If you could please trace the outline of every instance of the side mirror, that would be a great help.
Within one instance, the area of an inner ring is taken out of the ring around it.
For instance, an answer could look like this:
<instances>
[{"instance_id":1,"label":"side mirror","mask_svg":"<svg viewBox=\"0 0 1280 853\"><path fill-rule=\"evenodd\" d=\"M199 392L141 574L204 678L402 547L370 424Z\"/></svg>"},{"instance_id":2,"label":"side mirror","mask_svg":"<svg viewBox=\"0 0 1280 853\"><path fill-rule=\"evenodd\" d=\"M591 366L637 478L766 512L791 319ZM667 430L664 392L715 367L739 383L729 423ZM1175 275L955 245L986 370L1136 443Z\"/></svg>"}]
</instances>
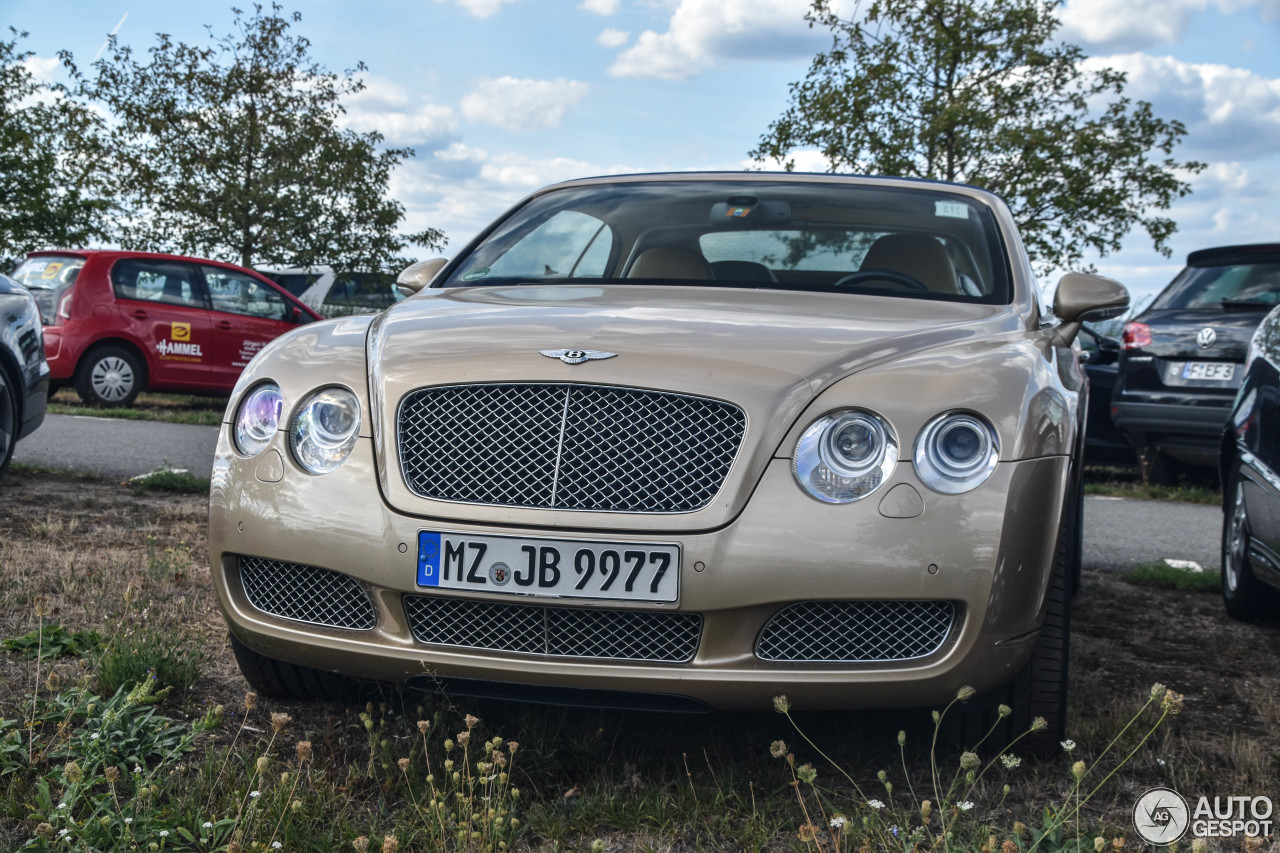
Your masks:
<instances>
[{"instance_id":1,"label":"side mirror","mask_svg":"<svg viewBox=\"0 0 1280 853\"><path fill-rule=\"evenodd\" d=\"M400 273L396 280L396 288L407 297L419 292L429 284L440 270L449 262L447 258L434 258L412 264Z\"/></svg>"},{"instance_id":2,"label":"side mirror","mask_svg":"<svg viewBox=\"0 0 1280 853\"><path fill-rule=\"evenodd\" d=\"M1059 346L1070 346L1078 334L1083 322L1104 320L1119 316L1129 309L1130 299L1127 289L1117 281L1103 276L1080 273L1068 273L1060 279L1054 301L1053 313L1062 321L1054 336L1054 343Z\"/></svg>"}]
</instances>

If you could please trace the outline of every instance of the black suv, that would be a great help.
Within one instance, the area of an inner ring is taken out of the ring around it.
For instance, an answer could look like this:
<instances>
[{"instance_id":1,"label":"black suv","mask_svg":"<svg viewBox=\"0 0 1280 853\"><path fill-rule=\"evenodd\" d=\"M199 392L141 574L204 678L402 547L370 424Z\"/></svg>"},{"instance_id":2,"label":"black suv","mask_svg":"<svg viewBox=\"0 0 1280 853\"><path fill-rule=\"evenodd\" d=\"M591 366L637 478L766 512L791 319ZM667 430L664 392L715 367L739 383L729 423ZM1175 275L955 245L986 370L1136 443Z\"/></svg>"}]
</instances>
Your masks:
<instances>
[{"instance_id":1,"label":"black suv","mask_svg":"<svg viewBox=\"0 0 1280 853\"><path fill-rule=\"evenodd\" d=\"M1138 452L1146 475L1154 481L1170 480L1177 474L1172 459L1198 467L1216 467L1224 422L1242 379L1244 361L1252 335L1266 313L1280 303L1280 243L1209 248L1191 253L1185 267L1148 307L1124 328L1117 378L1112 400L1112 418L1117 429Z\"/></svg>"}]
</instances>

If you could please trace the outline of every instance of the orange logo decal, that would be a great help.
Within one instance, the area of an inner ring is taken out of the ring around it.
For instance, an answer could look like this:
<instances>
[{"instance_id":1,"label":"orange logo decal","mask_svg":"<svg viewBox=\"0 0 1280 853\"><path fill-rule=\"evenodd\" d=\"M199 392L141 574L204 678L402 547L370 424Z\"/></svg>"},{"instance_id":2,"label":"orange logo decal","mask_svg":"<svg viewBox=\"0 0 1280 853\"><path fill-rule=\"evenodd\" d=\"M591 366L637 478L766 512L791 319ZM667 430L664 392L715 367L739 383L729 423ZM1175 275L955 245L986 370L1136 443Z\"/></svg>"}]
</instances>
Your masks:
<instances>
[{"instance_id":1,"label":"orange logo decal","mask_svg":"<svg viewBox=\"0 0 1280 853\"><path fill-rule=\"evenodd\" d=\"M172 322L171 336L174 341L190 341L191 337L191 327L189 323L182 323Z\"/></svg>"}]
</instances>

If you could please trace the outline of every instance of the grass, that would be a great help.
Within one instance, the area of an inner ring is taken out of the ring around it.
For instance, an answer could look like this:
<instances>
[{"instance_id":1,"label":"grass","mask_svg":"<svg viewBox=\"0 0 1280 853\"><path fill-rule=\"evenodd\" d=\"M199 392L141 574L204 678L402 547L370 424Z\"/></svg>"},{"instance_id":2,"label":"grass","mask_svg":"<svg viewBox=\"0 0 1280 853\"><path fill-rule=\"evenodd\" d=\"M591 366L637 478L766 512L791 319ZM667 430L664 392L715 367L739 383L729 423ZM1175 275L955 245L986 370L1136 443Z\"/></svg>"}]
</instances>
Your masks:
<instances>
[{"instance_id":1,"label":"grass","mask_svg":"<svg viewBox=\"0 0 1280 853\"><path fill-rule=\"evenodd\" d=\"M221 423L227 403L225 398L153 393L141 393L130 407L101 407L85 405L72 388L62 388L50 397L47 409L48 413L135 420L150 420L174 423L215 426Z\"/></svg>"},{"instance_id":2,"label":"grass","mask_svg":"<svg viewBox=\"0 0 1280 853\"><path fill-rule=\"evenodd\" d=\"M129 485L135 494L145 494L151 492L164 492L208 495L210 488L210 478L197 476L188 472L162 467L130 480Z\"/></svg>"},{"instance_id":3,"label":"grass","mask_svg":"<svg viewBox=\"0 0 1280 853\"><path fill-rule=\"evenodd\" d=\"M1222 500L1220 487L1216 484L1216 475L1208 471L1205 477L1193 482L1185 482L1175 486L1144 484L1136 468L1097 467L1090 466L1085 469L1085 495L1172 501L1213 505L1220 505Z\"/></svg>"},{"instance_id":4,"label":"grass","mask_svg":"<svg viewBox=\"0 0 1280 853\"><path fill-rule=\"evenodd\" d=\"M1220 589L1220 576L1218 571L1195 571L1184 568L1177 568L1162 562L1155 562L1134 567L1123 574L1123 578L1130 583L1159 589L1206 593L1218 593Z\"/></svg>"},{"instance_id":5,"label":"grass","mask_svg":"<svg viewBox=\"0 0 1280 853\"><path fill-rule=\"evenodd\" d=\"M385 691L349 705L279 701L248 695L232 659L208 575L205 498L181 493L134 494L116 484L19 471L11 476L0 523L0 638L19 639L22 649L0 657L0 848L216 851L609 850L881 851L886 849L975 853L1092 850L1100 837L1107 849L1139 849L1130 814L1137 793L1159 785L1211 796L1231 779L1230 793L1257 795L1273 790L1280 757L1280 647L1258 639L1270 628L1232 623L1214 598L1088 574L1076 607L1069 734L1078 745L1046 759L943 739L935 748L929 712L856 713L758 712L689 717L473 702ZM51 659L40 648L92 630L102 637L94 647ZM1159 680L1188 695L1184 714L1161 719L1165 694L1152 699L1150 682Z\"/></svg>"}]
</instances>

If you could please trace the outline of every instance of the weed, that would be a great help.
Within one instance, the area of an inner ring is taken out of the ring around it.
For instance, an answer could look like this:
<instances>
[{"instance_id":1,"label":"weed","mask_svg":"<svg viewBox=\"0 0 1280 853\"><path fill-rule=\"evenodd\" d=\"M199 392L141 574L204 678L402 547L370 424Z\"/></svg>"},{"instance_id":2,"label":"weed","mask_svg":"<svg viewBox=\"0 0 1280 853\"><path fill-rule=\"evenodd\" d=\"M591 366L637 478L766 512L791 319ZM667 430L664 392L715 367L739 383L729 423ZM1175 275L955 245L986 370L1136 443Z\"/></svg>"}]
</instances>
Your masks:
<instances>
[{"instance_id":1,"label":"weed","mask_svg":"<svg viewBox=\"0 0 1280 853\"><path fill-rule=\"evenodd\" d=\"M160 690L185 694L200 675L209 656L206 652L193 648L187 636L145 628L121 633L104 650L97 661L97 685L100 692L109 693L151 680L155 682Z\"/></svg>"},{"instance_id":2,"label":"weed","mask_svg":"<svg viewBox=\"0 0 1280 853\"><path fill-rule=\"evenodd\" d=\"M6 638L0 644L7 650L33 658L39 655L42 660L50 661L63 656L80 656L99 647L103 641L101 635L95 631L83 631L71 632L56 624L49 624L16 638Z\"/></svg>"},{"instance_id":3,"label":"weed","mask_svg":"<svg viewBox=\"0 0 1280 853\"><path fill-rule=\"evenodd\" d=\"M208 494L210 487L210 478L197 476L185 471L181 471L163 466L148 473L131 479L129 484L134 493L140 495L155 491L177 493Z\"/></svg>"},{"instance_id":4,"label":"weed","mask_svg":"<svg viewBox=\"0 0 1280 853\"><path fill-rule=\"evenodd\" d=\"M1164 563L1148 563L1136 567L1122 574L1123 579L1136 585L1147 586L1163 589L1215 593L1220 590L1220 577L1218 571L1195 571L1190 569L1174 567Z\"/></svg>"}]
</instances>

